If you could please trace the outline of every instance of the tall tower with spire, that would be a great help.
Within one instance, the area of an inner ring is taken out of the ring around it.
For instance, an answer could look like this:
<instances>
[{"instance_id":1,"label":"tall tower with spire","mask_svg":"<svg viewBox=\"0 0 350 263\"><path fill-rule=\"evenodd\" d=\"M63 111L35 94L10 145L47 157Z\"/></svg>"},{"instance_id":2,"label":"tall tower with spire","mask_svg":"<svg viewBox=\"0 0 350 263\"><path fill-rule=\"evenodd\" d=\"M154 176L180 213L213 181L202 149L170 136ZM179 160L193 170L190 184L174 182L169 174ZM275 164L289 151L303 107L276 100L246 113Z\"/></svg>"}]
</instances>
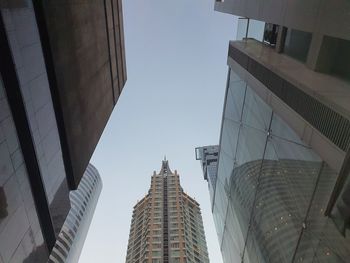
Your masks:
<instances>
[{"instance_id":1,"label":"tall tower with spire","mask_svg":"<svg viewBox=\"0 0 350 263\"><path fill-rule=\"evenodd\" d=\"M176 169L174 173L170 170L168 161L165 156L159 173L154 172L151 181L151 186L147 195L139 201L134 207L132 218L127 251L126 263L209 263L208 255L201 213L199 204L192 198L184 192L180 184L179 176Z\"/></svg>"}]
</instances>

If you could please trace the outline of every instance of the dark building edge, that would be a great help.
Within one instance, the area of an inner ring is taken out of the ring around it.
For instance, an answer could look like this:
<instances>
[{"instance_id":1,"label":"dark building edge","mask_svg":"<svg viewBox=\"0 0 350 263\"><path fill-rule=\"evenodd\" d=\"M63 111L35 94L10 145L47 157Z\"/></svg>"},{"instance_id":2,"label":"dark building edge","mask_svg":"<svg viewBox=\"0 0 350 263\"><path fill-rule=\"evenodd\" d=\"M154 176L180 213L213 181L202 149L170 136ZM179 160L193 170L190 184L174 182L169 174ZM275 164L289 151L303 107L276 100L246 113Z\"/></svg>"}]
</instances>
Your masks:
<instances>
[{"instance_id":1,"label":"dark building edge","mask_svg":"<svg viewBox=\"0 0 350 263\"><path fill-rule=\"evenodd\" d=\"M126 64L125 57L125 47L124 28L123 9L121 0L116 0L117 4L118 13L117 15L119 23L119 30L118 30L120 42L119 48L120 52L121 60L121 69L122 73L121 75L123 79L121 84L120 87L120 94L127 80Z\"/></svg>"},{"instance_id":2,"label":"dark building edge","mask_svg":"<svg viewBox=\"0 0 350 263\"><path fill-rule=\"evenodd\" d=\"M51 49L49 36L48 31L46 24L44 9L42 0L34 0L33 5L41 42L47 74L54 110L59 134L62 152L66 175L67 182L70 189L73 190L77 189L78 185L74 178L73 168L69 151L68 143L66 135L63 114L61 110L61 103L60 101L54 65Z\"/></svg>"},{"instance_id":3,"label":"dark building edge","mask_svg":"<svg viewBox=\"0 0 350 263\"><path fill-rule=\"evenodd\" d=\"M115 98L114 83L113 72L112 67L111 56L110 37L108 23L108 15L107 4L107 0L105 0L103 1L104 5L105 22L106 28L107 45L108 53L109 65L111 80L112 96L113 96L112 100L112 104L115 105L116 97ZM111 2L111 6L113 9L112 1ZM114 30L114 24L113 25L113 32ZM114 23L114 19L112 19L113 23ZM113 15L113 10L111 11ZM116 63L116 67L117 69L117 65ZM108 0L109 1L111 0Z\"/></svg>"},{"instance_id":4,"label":"dark building edge","mask_svg":"<svg viewBox=\"0 0 350 263\"><path fill-rule=\"evenodd\" d=\"M350 175L350 150L349 148L344 159L343 164L340 171L330 198L325 213L326 216L331 216L331 214L332 210L336 203ZM348 189L350 188L350 184L347 188Z\"/></svg>"},{"instance_id":5,"label":"dark building edge","mask_svg":"<svg viewBox=\"0 0 350 263\"><path fill-rule=\"evenodd\" d=\"M0 70L5 90L16 129L24 160L32 193L44 240L49 251L51 251L55 243L56 239L53 225L48 204L44 186L42 179L34 145L21 92L14 63L12 58L12 54L7 37L2 15L0 13Z\"/></svg>"},{"instance_id":6,"label":"dark building edge","mask_svg":"<svg viewBox=\"0 0 350 263\"><path fill-rule=\"evenodd\" d=\"M117 81L118 91L118 97L119 97L121 93L120 84L120 76L122 76L123 75L119 74L118 60L117 43L116 31L115 24L115 15L113 9L114 11L114 0L111 0L112 17L113 25L113 35L115 46L114 44L115 54L115 59L117 75L118 77ZM114 95L114 103L114 105L117 101ZM114 87L112 87L113 92L113 96L114 94ZM119 11L118 7L117 10ZM107 16L106 19L107 21ZM113 75L112 78L113 80Z\"/></svg>"},{"instance_id":7,"label":"dark building edge","mask_svg":"<svg viewBox=\"0 0 350 263\"><path fill-rule=\"evenodd\" d=\"M225 116L226 107L226 104L230 81L230 72L231 70L229 66L227 76L226 85L224 98L223 111L222 109L221 124L220 131L224 130L223 129ZM217 185L217 178L215 181L215 189L213 193L213 200L211 204L211 210L212 214L214 212L214 208ZM222 139L222 132L220 132L219 141L218 157L218 162L219 164L220 154L220 143ZM216 174L218 174L219 165L217 164L216 170ZM220 245L221 247L221 242Z\"/></svg>"}]
</instances>

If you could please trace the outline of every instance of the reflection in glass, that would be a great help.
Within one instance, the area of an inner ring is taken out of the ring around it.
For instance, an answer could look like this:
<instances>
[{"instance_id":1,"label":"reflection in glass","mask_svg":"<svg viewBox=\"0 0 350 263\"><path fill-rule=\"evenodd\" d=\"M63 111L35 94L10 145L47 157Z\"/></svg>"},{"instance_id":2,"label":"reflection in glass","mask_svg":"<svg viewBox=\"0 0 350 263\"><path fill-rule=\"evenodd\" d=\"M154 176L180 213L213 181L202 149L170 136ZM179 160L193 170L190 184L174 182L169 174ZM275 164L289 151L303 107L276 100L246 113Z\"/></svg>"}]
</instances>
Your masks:
<instances>
[{"instance_id":1,"label":"reflection in glass","mask_svg":"<svg viewBox=\"0 0 350 263\"><path fill-rule=\"evenodd\" d=\"M215 219L219 234L224 262L232 262L238 258L244 262L346 262L350 257L350 243L349 236L343 236L336 227L332 219L324 215L327 204L338 175L304 142L297 135L249 86L237 80L229 82L221 135L217 180L221 184L216 188L214 210L217 214ZM229 208L224 212L225 207Z\"/></svg>"},{"instance_id":2,"label":"reflection in glass","mask_svg":"<svg viewBox=\"0 0 350 263\"><path fill-rule=\"evenodd\" d=\"M265 103L262 100L259 96L255 94L251 88L247 87L246 92L244 103L242 120L246 126L267 132L269 128L271 119L272 111L270 107Z\"/></svg>"},{"instance_id":3,"label":"reflection in glass","mask_svg":"<svg viewBox=\"0 0 350 263\"><path fill-rule=\"evenodd\" d=\"M285 38L283 52L288 55L302 62L306 62L308 53L310 46L312 37L312 33L308 32L301 31L293 29L288 29Z\"/></svg>"},{"instance_id":4,"label":"reflection in glass","mask_svg":"<svg viewBox=\"0 0 350 263\"><path fill-rule=\"evenodd\" d=\"M35 263L42 262L46 262L48 255L47 248L43 238L28 178L27 172L23 158L11 112L9 108L8 102L2 80L0 75L0 131L2 135L0 139L0 165L1 169L0 176L0 263L18 262Z\"/></svg>"},{"instance_id":5,"label":"reflection in glass","mask_svg":"<svg viewBox=\"0 0 350 263\"><path fill-rule=\"evenodd\" d=\"M26 113L30 128L42 179L44 185L51 216L56 233L57 235L69 210L68 186L66 180L66 176L57 124L49 85L37 22L31 1L19 1L28 3L20 7L15 5L11 8L2 10L10 19L4 19L4 25L7 30L11 52L13 56L13 61L15 65Z\"/></svg>"},{"instance_id":6,"label":"reflection in glass","mask_svg":"<svg viewBox=\"0 0 350 263\"><path fill-rule=\"evenodd\" d=\"M238 40L242 40L245 38L252 38L262 42L264 38L265 24L265 22L260 21L252 19L240 17L238 20L237 32L236 39Z\"/></svg>"}]
</instances>

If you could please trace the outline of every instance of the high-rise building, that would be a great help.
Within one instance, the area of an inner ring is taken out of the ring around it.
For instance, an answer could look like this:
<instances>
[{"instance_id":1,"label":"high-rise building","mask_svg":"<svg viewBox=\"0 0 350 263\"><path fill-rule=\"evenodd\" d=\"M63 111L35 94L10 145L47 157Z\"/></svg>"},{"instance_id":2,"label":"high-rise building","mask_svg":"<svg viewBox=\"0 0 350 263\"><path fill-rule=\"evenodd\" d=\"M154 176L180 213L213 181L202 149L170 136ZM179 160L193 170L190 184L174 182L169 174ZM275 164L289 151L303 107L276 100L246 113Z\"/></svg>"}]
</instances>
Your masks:
<instances>
[{"instance_id":1,"label":"high-rise building","mask_svg":"<svg viewBox=\"0 0 350 263\"><path fill-rule=\"evenodd\" d=\"M84 188L84 174L96 145L100 137L122 89L126 79L121 1L116 0L98 1L60 1L0 0L0 199L0 263L18 262L37 263L46 262L59 237L68 215L75 204L70 198L70 191ZM76 236L73 242L80 242Z\"/></svg>"},{"instance_id":2,"label":"high-rise building","mask_svg":"<svg viewBox=\"0 0 350 263\"><path fill-rule=\"evenodd\" d=\"M203 172L204 178L208 183L209 192L212 205L213 205L213 200L216 185L217 169L219 146L217 145L213 145L215 146L209 146L199 147L195 149L196 159L197 160L201 160L201 164Z\"/></svg>"},{"instance_id":3,"label":"high-rise building","mask_svg":"<svg viewBox=\"0 0 350 263\"><path fill-rule=\"evenodd\" d=\"M199 204L195 200L185 193L181 187L179 176L176 169L174 173L170 170L167 160L163 160L159 174L154 171L151 181L151 186L148 194L135 205L133 211L127 252L126 263L140 262L157 263L196 263L194 262L208 263L209 261L201 213Z\"/></svg>"},{"instance_id":4,"label":"high-rise building","mask_svg":"<svg viewBox=\"0 0 350 263\"><path fill-rule=\"evenodd\" d=\"M350 172L350 87L349 80L350 30L346 25L350 23L350 4L346 1L314 1L310 2L286 1L227 0L215 2L215 10L240 16L238 20L237 41L230 41L227 61L229 68L223 115L215 186L212 210L224 262L347 262L350 257Z\"/></svg>"},{"instance_id":5,"label":"high-rise building","mask_svg":"<svg viewBox=\"0 0 350 263\"><path fill-rule=\"evenodd\" d=\"M69 196L70 198L71 208L63 226L58 236L54 247L51 253L48 263L65 262L78 262L88 231L100 193L102 189L102 182L99 174L97 170L93 165L89 164L80 182L77 190L71 191Z\"/></svg>"}]
</instances>

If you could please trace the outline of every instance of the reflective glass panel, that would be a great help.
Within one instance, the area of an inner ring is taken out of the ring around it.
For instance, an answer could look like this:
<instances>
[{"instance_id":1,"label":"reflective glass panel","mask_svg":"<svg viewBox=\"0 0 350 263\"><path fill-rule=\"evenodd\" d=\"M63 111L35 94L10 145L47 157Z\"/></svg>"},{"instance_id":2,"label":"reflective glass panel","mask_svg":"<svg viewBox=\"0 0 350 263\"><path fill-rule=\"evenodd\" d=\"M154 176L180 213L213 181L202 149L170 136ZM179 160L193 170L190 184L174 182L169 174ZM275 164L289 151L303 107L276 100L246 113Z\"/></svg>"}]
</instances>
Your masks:
<instances>
[{"instance_id":1,"label":"reflective glass panel","mask_svg":"<svg viewBox=\"0 0 350 263\"><path fill-rule=\"evenodd\" d=\"M241 258L245 262L310 262L346 262L350 256L350 243L348 235L343 235L337 228L334 223L336 219L324 216L325 210L338 175L321 159L309 145L300 139L296 133L248 86L238 80L236 75L231 72L236 81L229 82L227 97L226 104L233 103L234 105L226 106L221 134L218 177L220 182L220 194L215 200L215 207L223 214L223 207L228 206L224 226L220 225L220 237L223 241L221 248L226 263ZM239 102L235 97L234 89L242 91L236 92Z\"/></svg>"},{"instance_id":2,"label":"reflective glass panel","mask_svg":"<svg viewBox=\"0 0 350 263\"><path fill-rule=\"evenodd\" d=\"M0 166L1 170L0 175L0 263L19 262L33 263L46 262L48 257L48 253L41 230L29 182L26 168L19 143L15 126L3 85L2 80L0 76Z\"/></svg>"},{"instance_id":3,"label":"reflective glass panel","mask_svg":"<svg viewBox=\"0 0 350 263\"><path fill-rule=\"evenodd\" d=\"M42 178L45 188L50 211L56 233L57 235L62 226L70 207L68 195L68 189L57 124L50 91L42 48L32 1L25 1L26 3L22 6L17 6L1 11L6 18L4 22L15 66L30 127Z\"/></svg>"}]
</instances>

